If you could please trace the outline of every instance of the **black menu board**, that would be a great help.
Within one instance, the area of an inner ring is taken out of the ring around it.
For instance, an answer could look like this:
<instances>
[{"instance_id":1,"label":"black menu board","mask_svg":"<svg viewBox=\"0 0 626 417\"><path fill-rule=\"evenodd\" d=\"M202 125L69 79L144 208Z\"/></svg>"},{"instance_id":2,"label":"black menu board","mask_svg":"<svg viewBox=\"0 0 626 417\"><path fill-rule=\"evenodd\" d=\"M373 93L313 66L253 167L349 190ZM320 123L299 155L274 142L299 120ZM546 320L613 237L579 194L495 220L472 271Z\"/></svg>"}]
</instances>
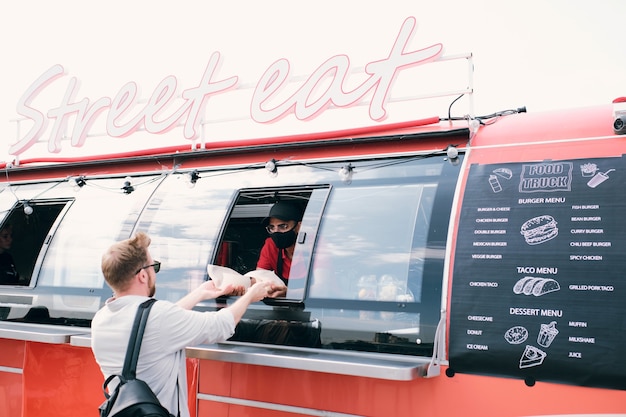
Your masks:
<instances>
[{"instance_id":1,"label":"black menu board","mask_svg":"<svg viewBox=\"0 0 626 417\"><path fill-rule=\"evenodd\" d=\"M546 381L626 390L626 284L626 161L624 156L618 157L471 166L460 217L453 273L449 346L450 369L455 372L505 376L533 381Z\"/></svg>"}]
</instances>

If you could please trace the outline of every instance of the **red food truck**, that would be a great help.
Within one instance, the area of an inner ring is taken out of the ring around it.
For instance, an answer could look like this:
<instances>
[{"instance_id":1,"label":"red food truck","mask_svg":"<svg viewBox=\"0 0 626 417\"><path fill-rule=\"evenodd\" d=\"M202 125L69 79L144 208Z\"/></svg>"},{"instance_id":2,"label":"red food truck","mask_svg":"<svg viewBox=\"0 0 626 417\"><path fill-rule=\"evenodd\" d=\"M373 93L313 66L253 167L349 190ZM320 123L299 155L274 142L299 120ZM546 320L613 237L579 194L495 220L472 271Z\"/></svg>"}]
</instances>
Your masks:
<instances>
[{"instance_id":1,"label":"red food truck","mask_svg":"<svg viewBox=\"0 0 626 417\"><path fill-rule=\"evenodd\" d=\"M103 379L90 350L90 320L111 294L98 267L101 254L113 242L141 230L152 236L151 252L162 264L155 298L175 301L208 278L207 265L223 265L243 274L254 269L266 233L260 222L275 201L296 201L305 211L291 269L303 272L289 283L287 296L253 304L229 342L187 347L189 406L194 416L538 416L626 416L626 393L624 280L626 225L621 216L626 204L619 191L626 182L626 142L619 129L620 115L609 105L534 114L518 109L466 120L434 119L357 130L208 144L199 149L167 148L124 154L107 154L92 158L26 160L4 166L0 196L1 224L13 226L12 254L20 279L0 287L0 416L96 416ZM213 311L234 302L234 296L199 304L198 310Z\"/></svg>"}]
</instances>

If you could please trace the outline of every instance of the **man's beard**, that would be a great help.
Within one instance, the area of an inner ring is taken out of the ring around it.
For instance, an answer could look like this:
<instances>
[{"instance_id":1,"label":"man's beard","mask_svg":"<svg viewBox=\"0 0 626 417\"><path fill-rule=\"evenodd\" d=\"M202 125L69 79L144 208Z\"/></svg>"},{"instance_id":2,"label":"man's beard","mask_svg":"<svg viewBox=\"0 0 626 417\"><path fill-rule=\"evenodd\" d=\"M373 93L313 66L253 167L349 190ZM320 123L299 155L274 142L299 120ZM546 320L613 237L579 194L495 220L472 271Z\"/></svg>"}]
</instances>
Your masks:
<instances>
[{"instance_id":1,"label":"man's beard","mask_svg":"<svg viewBox=\"0 0 626 417\"><path fill-rule=\"evenodd\" d=\"M154 297L156 290L156 286L154 281L151 281L149 285L149 297Z\"/></svg>"}]
</instances>

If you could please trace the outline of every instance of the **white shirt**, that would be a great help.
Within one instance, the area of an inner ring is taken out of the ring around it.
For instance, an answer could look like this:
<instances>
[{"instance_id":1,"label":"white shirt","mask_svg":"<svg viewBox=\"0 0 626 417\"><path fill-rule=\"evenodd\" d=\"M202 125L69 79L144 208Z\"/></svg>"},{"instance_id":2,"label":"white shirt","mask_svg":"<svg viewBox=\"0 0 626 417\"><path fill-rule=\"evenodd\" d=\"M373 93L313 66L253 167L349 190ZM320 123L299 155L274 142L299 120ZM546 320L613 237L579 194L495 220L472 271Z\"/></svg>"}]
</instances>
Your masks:
<instances>
[{"instance_id":1,"label":"white shirt","mask_svg":"<svg viewBox=\"0 0 626 417\"><path fill-rule=\"evenodd\" d=\"M201 312L184 309L168 301L157 301L151 308L143 338L137 368L137 378L146 382L157 396L162 405L168 409L172 415L177 415L180 406L180 417L190 417L187 405L187 389L185 347L206 343L214 343L226 340L233 335L235 328L234 316L226 309L215 312ZM121 374L131 330L139 305L149 298L144 296L125 296L120 298L107 300L105 306L96 313L92 321L91 330L91 344L93 353L105 379L114 374ZM116 386L117 378L109 386L110 391Z\"/></svg>"}]
</instances>

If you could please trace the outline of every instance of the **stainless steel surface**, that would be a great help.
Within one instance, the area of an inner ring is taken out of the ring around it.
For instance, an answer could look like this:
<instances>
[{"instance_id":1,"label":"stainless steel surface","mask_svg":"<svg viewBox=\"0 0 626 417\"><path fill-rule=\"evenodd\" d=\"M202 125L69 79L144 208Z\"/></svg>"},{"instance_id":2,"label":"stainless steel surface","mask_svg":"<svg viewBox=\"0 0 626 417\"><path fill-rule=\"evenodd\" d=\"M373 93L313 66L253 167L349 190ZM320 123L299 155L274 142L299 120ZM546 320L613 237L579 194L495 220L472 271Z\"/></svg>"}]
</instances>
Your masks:
<instances>
[{"instance_id":1,"label":"stainless steel surface","mask_svg":"<svg viewBox=\"0 0 626 417\"><path fill-rule=\"evenodd\" d=\"M6 322L0 322L0 338L38 342L58 344L69 343L71 336L87 332L84 328L49 325L22 323Z\"/></svg>"},{"instance_id":2,"label":"stainless steel surface","mask_svg":"<svg viewBox=\"0 0 626 417\"><path fill-rule=\"evenodd\" d=\"M70 338L70 345L74 346L91 348L91 336L90 329L84 329L90 333L88 333L76 335L72 335Z\"/></svg>"},{"instance_id":3,"label":"stainless steel surface","mask_svg":"<svg viewBox=\"0 0 626 417\"><path fill-rule=\"evenodd\" d=\"M338 351L274 346L261 346L253 344L236 343L226 343L197 346L187 348L187 356L193 358L293 369L392 380L407 381L424 376L431 358L426 358L363 353L359 352Z\"/></svg>"},{"instance_id":4,"label":"stainless steel surface","mask_svg":"<svg viewBox=\"0 0 626 417\"><path fill-rule=\"evenodd\" d=\"M431 358L414 357L345 351L330 351L326 350L240 343L225 342L219 344L203 345L186 348L187 357L202 359L320 372L391 380L408 381L424 376ZM74 346L90 348L91 344L90 329L58 326L3 322L0 326L0 338L60 344L68 343Z\"/></svg>"}]
</instances>

